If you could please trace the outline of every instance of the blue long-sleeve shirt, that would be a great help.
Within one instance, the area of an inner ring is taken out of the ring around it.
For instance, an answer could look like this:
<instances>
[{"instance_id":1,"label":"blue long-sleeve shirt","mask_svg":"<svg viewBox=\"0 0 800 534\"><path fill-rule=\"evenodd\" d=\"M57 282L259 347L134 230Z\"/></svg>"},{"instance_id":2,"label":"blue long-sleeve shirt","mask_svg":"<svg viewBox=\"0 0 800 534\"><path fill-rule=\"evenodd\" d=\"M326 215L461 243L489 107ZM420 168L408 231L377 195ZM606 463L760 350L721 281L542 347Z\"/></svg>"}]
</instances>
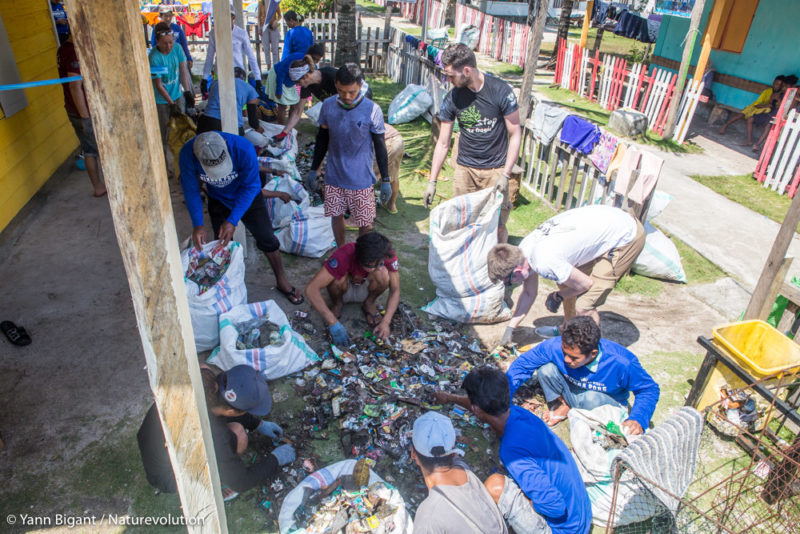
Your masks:
<instances>
[{"instance_id":1,"label":"blue long-sleeve shirt","mask_svg":"<svg viewBox=\"0 0 800 534\"><path fill-rule=\"evenodd\" d=\"M541 343L516 359L507 371L510 391L512 397L517 388L532 376L533 372L546 363L553 363L570 383L578 387L603 392L612 397L626 407L631 392L636 396L629 418L639 423L643 429L647 428L654 412L660 393L659 386L644 369L635 355L622 346L609 340L601 339L599 343L600 358L594 372L586 366L575 369L566 366L560 336Z\"/></svg>"},{"instance_id":2,"label":"blue long-sleeve shirt","mask_svg":"<svg viewBox=\"0 0 800 534\"><path fill-rule=\"evenodd\" d=\"M309 47L314 44L314 38L310 29L304 26L297 26L287 31L284 38L284 46L281 58L283 61L290 55L298 53L305 55Z\"/></svg>"},{"instance_id":3,"label":"blue long-sleeve shirt","mask_svg":"<svg viewBox=\"0 0 800 534\"><path fill-rule=\"evenodd\" d=\"M201 164L193 152L194 138L187 142L182 148L179 155L180 177L185 200L192 222L193 227L203 226L203 210L199 181L206 183L208 195L232 210L227 221L236 226L255 198L260 193L261 187L257 157L252 143L243 137L223 132L217 132L225 139L233 165L233 171L229 175L217 180L213 180L205 174Z\"/></svg>"},{"instance_id":4,"label":"blue long-sleeve shirt","mask_svg":"<svg viewBox=\"0 0 800 534\"><path fill-rule=\"evenodd\" d=\"M193 62L193 60L188 47L188 42L184 31L180 25L176 23L171 23L170 27L173 33L175 44L179 44L182 48L188 61ZM151 46L156 47L156 32L153 30L151 40Z\"/></svg>"},{"instance_id":5,"label":"blue long-sleeve shirt","mask_svg":"<svg viewBox=\"0 0 800 534\"><path fill-rule=\"evenodd\" d=\"M586 534L590 528L592 516L590 499L574 459L561 439L540 419L533 414L512 404L499 449L499 456L509 474L528 498L536 512L545 518L553 534Z\"/></svg>"}]
</instances>

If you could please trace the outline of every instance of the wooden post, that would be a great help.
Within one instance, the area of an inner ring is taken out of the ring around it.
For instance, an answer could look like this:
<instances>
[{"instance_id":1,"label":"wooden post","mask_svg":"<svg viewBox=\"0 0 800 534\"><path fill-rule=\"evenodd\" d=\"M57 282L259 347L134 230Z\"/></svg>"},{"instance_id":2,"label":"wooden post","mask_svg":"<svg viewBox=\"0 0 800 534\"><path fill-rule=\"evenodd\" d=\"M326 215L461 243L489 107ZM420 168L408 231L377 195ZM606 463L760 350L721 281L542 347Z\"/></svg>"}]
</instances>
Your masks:
<instances>
[{"instance_id":1,"label":"wooden post","mask_svg":"<svg viewBox=\"0 0 800 534\"><path fill-rule=\"evenodd\" d=\"M580 41L580 45L583 49L586 47L588 36L588 32L591 25L591 15L593 8L594 0L588 0L587 3L586 8L581 35Z\"/></svg>"},{"instance_id":2,"label":"wooden post","mask_svg":"<svg viewBox=\"0 0 800 534\"><path fill-rule=\"evenodd\" d=\"M386 9L384 26L383 37L385 41L383 45L383 61L386 62L388 61L389 42L389 38L391 29L391 21L393 1L386 0Z\"/></svg>"},{"instance_id":3,"label":"wooden post","mask_svg":"<svg viewBox=\"0 0 800 534\"><path fill-rule=\"evenodd\" d=\"M667 138L671 138L674 132L676 118L678 113L689 66L697 38L698 28L705 4L705 0L696 0L691 14L690 25L687 35L675 89L670 104L662 137Z\"/></svg>"},{"instance_id":4,"label":"wooden post","mask_svg":"<svg viewBox=\"0 0 800 534\"><path fill-rule=\"evenodd\" d=\"M141 18L134 2L120 2L111 10L106 0L66 0L107 187L113 222L127 276L151 387L159 413L188 529L192 532L227 532L219 477L189 313L177 238L156 111L154 93L145 49L141 44Z\"/></svg>"},{"instance_id":5,"label":"wooden post","mask_svg":"<svg viewBox=\"0 0 800 534\"><path fill-rule=\"evenodd\" d=\"M424 1L422 24L421 41L427 42L427 38L428 20L430 9L430 0L422 0Z\"/></svg>"},{"instance_id":6,"label":"wooden post","mask_svg":"<svg viewBox=\"0 0 800 534\"><path fill-rule=\"evenodd\" d=\"M223 132L238 134L238 122L236 114L241 112L236 109L235 92L232 34L232 28L230 22L230 9L228 0L213 0L212 8L215 22L213 28L216 45L216 63L220 100L220 109Z\"/></svg>"},{"instance_id":7,"label":"wooden post","mask_svg":"<svg viewBox=\"0 0 800 534\"><path fill-rule=\"evenodd\" d=\"M520 91L519 107L520 109L520 119L523 124L529 114L530 108L532 87L542 43L547 11L547 4L542 0L531 0L528 21L531 28L531 34L528 41L528 45L522 83ZM536 6L535 19L531 7Z\"/></svg>"},{"instance_id":8,"label":"wooden post","mask_svg":"<svg viewBox=\"0 0 800 534\"><path fill-rule=\"evenodd\" d=\"M695 71L695 78L700 79L704 74L713 44L722 25L722 20L724 15L728 14L730 8L731 0L715 0L707 25L705 34L703 39L702 46Z\"/></svg>"},{"instance_id":9,"label":"wooden post","mask_svg":"<svg viewBox=\"0 0 800 534\"><path fill-rule=\"evenodd\" d=\"M767 302L773 288L773 284L777 283L777 288L781 288L783 281L783 276L777 281L788 249L800 220L800 195L795 195L781 225L761 274L752 295L744 316L744 320L753 319L765 319L767 315L762 315L765 308L771 306L772 302Z\"/></svg>"}]
</instances>

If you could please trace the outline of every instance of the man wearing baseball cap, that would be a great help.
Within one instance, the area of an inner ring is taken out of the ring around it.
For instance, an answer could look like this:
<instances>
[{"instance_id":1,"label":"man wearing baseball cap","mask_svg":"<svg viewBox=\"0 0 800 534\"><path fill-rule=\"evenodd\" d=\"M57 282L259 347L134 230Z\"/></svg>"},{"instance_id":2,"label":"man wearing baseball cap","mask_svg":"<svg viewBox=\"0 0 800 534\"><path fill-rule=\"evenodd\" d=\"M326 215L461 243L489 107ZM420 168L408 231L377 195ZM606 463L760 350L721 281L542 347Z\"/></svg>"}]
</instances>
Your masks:
<instances>
[{"instance_id":1,"label":"man wearing baseball cap","mask_svg":"<svg viewBox=\"0 0 800 534\"><path fill-rule=\"evenodd\" d=\"M259 174L259 165L253 145L243 137L223 132L209 131L200 134L186 143L181 150L179 158L181 185L194 230L192 236L194 245L199 248L205 244L206 240L200 184L204 184L208 199L208 209L215 238L220 240L220 246L226 246L233 236L236 226L241 221L256 240L256 245L266 256L275 275L277 288L293 305L303 304L304 298L287 280L279 251L280 244L274 233L261 192L262 183Z\"/></svg>"},{"instance_id":2,"label":"man wearing baseball cap","mask_svg":"<svg viewBox=\"0 0 800 534\"><path fill-rule=\"evenodd\" d=\"M464 453L456 447L456 434L449 417L430 411L415 420L413 430L411 457L419 467L430 495L419 505L414 521L414 534L441 533L491 533L504 534L508 532L503 516L484 485L459 457Z\"/></svg>"},{"instance_id":3,"label":"man wearing baseball cap","mask_svg":"<svg viewBox=\"0 0 800 534\"><path fill-rule=\"evenodd\" d=\"M272 400L266 380L255 369L241 364L216 376L210 368L201 365L201 371L214 447L225 499L230 500L241 492L266 484L277 474L279 467L291 463L295 458L295 451L290 444L279 445L270 454L260 458L254 463L245 463L239 457L246 450L248 442L248 432L257 432L276 441L282 439L283 431L276 423L260 420L271 411ZM137 435L140 450L148 482L162 492L176 492L176 486L170 460L164 444L165 439L155 403L147 413Z\"/></svg>"}]
</instances>

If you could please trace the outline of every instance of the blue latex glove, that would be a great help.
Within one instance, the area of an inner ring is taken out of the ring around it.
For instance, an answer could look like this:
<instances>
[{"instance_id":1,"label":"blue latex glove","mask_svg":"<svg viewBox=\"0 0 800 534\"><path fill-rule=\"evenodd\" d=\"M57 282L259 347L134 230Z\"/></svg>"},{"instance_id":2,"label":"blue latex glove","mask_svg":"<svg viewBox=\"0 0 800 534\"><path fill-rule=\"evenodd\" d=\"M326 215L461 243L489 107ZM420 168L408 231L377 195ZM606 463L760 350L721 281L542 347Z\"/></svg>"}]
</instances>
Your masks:
<instances>
[{"instance_id":1,"label":"blue latex glove","mask_svg":"<svg viewBox=\"0 0 800 534\"><path fill-rule=\"evenodd\" d=\"M380 188L380 202L382 205L386 205L391 197L392 191L391 184L390 182L382 181Z\"/></svg>"},{"instance_id":2,"label":"blue latex glove","mask_svg":"<svg viewBox=\"0 0 800 534\"><path fill-rule=\"evenodd\" d=\"M335 345L340 346L347 347L351 345L351 341L347 332L345 328L341 323L342 322L338 322L333 325L329 327L329 332L332 338Z\"/></svg>"},{"instance_id":3,"label":"blue latex glove","mask_svg":"<svg viewBox=\"0 0 800 534\"><path fill-rule=\"evenodd\" d=\"M276 448L272 451L272 455L276 458L280 466L287 465L295 460L296 456L294 449L291 445L285 444Z\"/></svg>"},{"instance_id":4,"label":"blue latex glove","mask_svg":"<svg viewBox=\"0 0 800 534\"><path fill-rule=\"evenodd\" d=\"M313 192L317 190L317 171L311 169L307 174L304 181L307 191Z\"/></svg>"},{"instance_id":5,"label":"blue latex glove","mask_svg":"<svg viewBox=\"0 0 800 534\"><path fill-rule=\"evenodd\" d=\"M280 440L283 435L283 431L280 426L273 422L263 421L256 429L259 433L275 440Z\"/></svg>"}]
</instances>

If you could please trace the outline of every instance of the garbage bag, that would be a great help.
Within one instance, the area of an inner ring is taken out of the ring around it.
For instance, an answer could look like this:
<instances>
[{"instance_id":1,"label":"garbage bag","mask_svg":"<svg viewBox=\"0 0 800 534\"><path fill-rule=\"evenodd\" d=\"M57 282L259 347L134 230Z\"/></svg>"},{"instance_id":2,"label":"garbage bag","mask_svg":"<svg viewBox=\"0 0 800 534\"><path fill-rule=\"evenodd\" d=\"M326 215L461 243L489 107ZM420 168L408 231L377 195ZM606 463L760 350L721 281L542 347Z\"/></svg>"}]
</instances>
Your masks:
<instances>
[{"instance_id":1,"label":"garbage bag","mask_svg":"<svg viewBox=\"0 0 800 534\"><path fill-rule=\"evenodd\" d=\"M296 158L298 150L297 137L296 129L292 129L290 133L280 142L276 145L270 145L267 149L272 157L279 157L287 154L293 163ZM263 130L263 134L268 140L277 135L283 131L284 126L276 123L270 123L263 121L258 121Z\"/></svg>"},{"instance_id":2,"label":"garbage bag","mask_svg":"<svg viewBox=\"0 0 800 534\"><path fill-rule=\"evenodd\" d=\"M300 182L288 177L275 177L266 184L263 189L270 191L275 191L288 193L291 197L290 202L284 202L279 198L266 198L267 209L273 228L277 229L289 224L291 217L299 210L310 207L310 200L309 195Z\"/></svg>"},{"instance_id":3,"label":"garbage bag","mask_svg":"<svg viewBox=\"0 0 800 534\"><path fill-rule=\"evenodd\" d=\"M306 207L299 209L292 214L287 223L275 233L280 243L280 250L284 252L302 256L318 258L324 256L328 250L336 246L330 217L324 216L324 206Z\"/></svg>"},{"instance_id":4,"label":"garbage bag","mask_svg":"<svg viewBox=\"0 0 800 534\"><path fill-rule=\"evenodd\" d=\"M591 410L571 409L568 413L573 454L590 498L593 524L602 528L606 528L610 513L614 490L612 466L613 460L624 449L619 445L609 446L598 427L605 428L611 425L621 428L622 423L629 415L624 407L608 404ZM657 502L644 487L628 472L623 474L618 486L615 509L614 526L620 526L643 521L653 516L658 508ZM630 441L639 436L627 436Z\"/></svg>"},{"instance_id":5,"label":"garbage bag","mask_svg":"<svg viewBox=\"0 0 800 534\"><path fill-rule=\"evenodd\" d=\"M632 271L641 275L653 278L686 283L687 279L681 261L680 255L674 244L665 234L648 222L644 224L646 234L646 240L644 248L631 267Z\"/></svg>"},{"instance_id":6,"label":"garbage bag","mask_svg":"<svg viewBox=\"0 0 800 534\"><path fill-rule=\"evenodd\" d=\"M463 24L458 38L458 42L467 46L472 50L477 50L480 38L480 31L475 25Z\"/></svg>"},{"instance_id":7,"label":"garbage bag","mask_svg":"<svg viewBox=\"0 0 800 534\"><path fill-rule=\"evenodd\" d=\"M481 191L459 196L439 205L432 210L430 216L429 275L436 288L436 298L422 309L428 313L464 323L495 323L510 319L511 311L504 301L504 285L500 282L494 284L490 281L487 266L487 254L497 242L497 231L503 195L492 188L488 188Z\"/></svg>"},{"instance_id":8,"label":"garbage bag","mask_svg":"<svg viewBox=\"0 0 800 534\"><path fill-rule=\"evenodd\" d=\"M393 125L412 121L424 113L432 104L434 100L422 85L409 84L399 94L394 97L389 107L388 122Z\"/></svg>"},{"instance_id":9,"label":"garbage bag","mask_svg":"<svg viewBox=\"0 0 800 534\"><path fill-rule=\"evenodd\" d=\"M313 124L317 126L319 125L319 118L322 106L322 102L318 102L318 103L312 106L312 107L305 111L306 116L310 119Z\"/></svg>"},{"instance_id":10,"label":"garbage bag","mask_svg":"<svg viewBox=\"0 0 800 534\"><path fill-rule=\"evenodd\" d=\"M342 475L352 474L356 460L343 460L322 468L306 477L302 482L286 495L280 509L278 521L281 534L292 532L299 534L305 533L305 529L296 530L294 515L296 509L303 503L306 495L328 486ZM388 503L391 507L398 507L393 517L394 523L394 529L390 532L398 534L411 534L413 530L413 521L406 508L404 501L398 490L394 489ZM369 485L385 481L370 469ZM384 532L381 530L373 530L373 532Z\"/></svg>"},{"instance_id":11,"label":"garbage bag","mask_svg":"<svg viewBox=\"0 0 800 534\"><path fill-rule=\"evenodd\" d=\"M282 309L272 300L240 305L220 315L218 324L220 345L209 357L208 363L218 366L223 370L227 370L238 365L248 365L261 373L266 379L271 380L297 372L319 359L316 353L306 343L303 337L294 331ZM247 349L241 350L236 347L240 332L237 326L257 318L268 317L268 321L279 327L280 341L275 344L268 344L262 348Z\"/></svg>"},{"instance_id":12,"label":"garbage bag","mask_svg":"<svg viewBox=\"0 0 800 534\"><path fill-rule=\"evenodd\" d=\"M193 245L183 251L181 257L187 296L196 347L198 351L211 350L219 345L219 315L247 302L247 292L245 284L245 268L243 251L240 243L232 241L223 249L217 252L217 257L222 250L230 254L227 269L219 280L206 290L186 276L204 260L213 260L219 241L211 241L198 250Z\"/></svg>"}]
</instances>

